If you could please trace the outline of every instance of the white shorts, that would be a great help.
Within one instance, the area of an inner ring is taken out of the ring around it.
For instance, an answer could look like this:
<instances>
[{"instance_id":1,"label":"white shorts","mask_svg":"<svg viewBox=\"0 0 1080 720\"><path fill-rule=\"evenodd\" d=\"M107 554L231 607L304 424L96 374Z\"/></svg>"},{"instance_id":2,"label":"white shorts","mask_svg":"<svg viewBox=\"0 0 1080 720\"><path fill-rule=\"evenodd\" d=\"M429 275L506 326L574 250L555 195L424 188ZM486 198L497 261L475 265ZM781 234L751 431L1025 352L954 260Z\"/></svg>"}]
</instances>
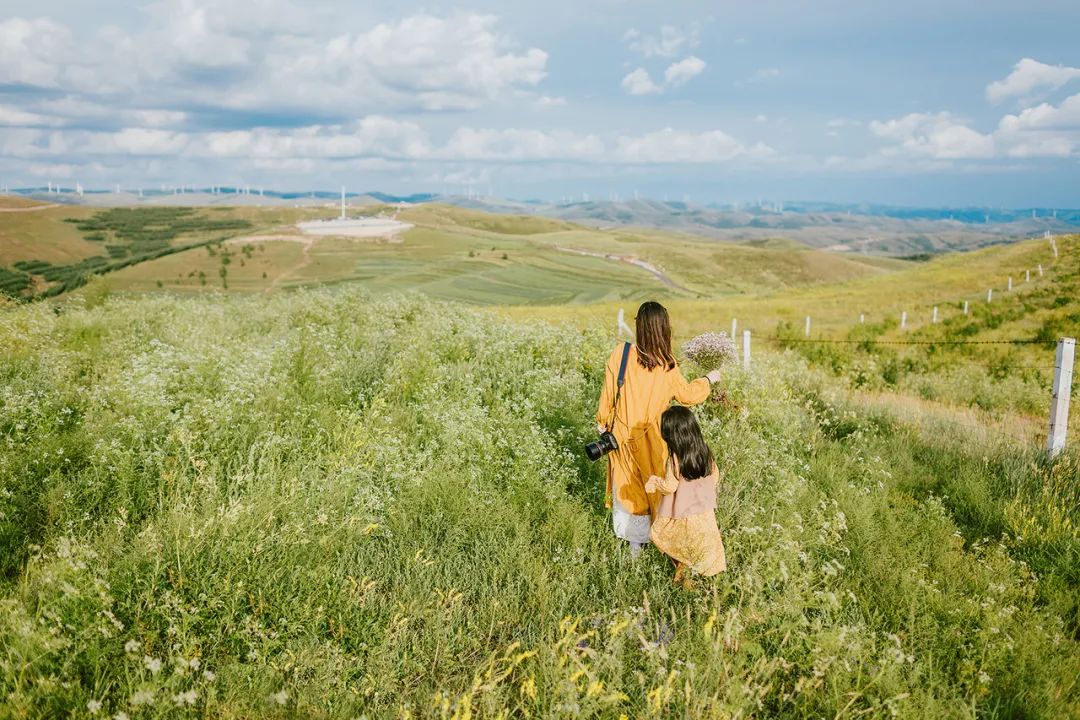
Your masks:
<instances>
[{"instance_id":1,"label":"white shorts","mask_svg":"<svg viewBox=\"0 0 1080 720\"><path fill-rule=\"evenodd\" d=\"M646 544L650 542L650 535L651 517L648 513L643 515L634 515L627 512L620 503L616 493L612 493L612 506L613 529L616 536L631 543Z\"/></svg>"}]
</instances>

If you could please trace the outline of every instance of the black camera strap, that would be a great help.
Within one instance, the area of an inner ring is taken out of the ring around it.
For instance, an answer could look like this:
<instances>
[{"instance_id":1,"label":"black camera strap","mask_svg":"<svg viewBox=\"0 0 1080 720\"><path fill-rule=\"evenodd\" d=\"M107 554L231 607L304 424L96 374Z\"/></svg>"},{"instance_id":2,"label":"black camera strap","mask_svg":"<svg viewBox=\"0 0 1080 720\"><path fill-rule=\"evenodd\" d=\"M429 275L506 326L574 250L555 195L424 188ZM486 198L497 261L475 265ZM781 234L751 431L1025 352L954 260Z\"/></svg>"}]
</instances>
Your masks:
<instances>
[{"instance_id":1,"label":"black camera strap","mask_svg":"<svg viewBox=\"0 0 1080 720\"><path fill-rule=\"evenodd\" d=\"M617 378L617 390L613 401L612 420L611 424L613 429L617 411L617 405L625 378L625 373L631 344L627 341L624 346Z\"/></svg>"}]
</instances>

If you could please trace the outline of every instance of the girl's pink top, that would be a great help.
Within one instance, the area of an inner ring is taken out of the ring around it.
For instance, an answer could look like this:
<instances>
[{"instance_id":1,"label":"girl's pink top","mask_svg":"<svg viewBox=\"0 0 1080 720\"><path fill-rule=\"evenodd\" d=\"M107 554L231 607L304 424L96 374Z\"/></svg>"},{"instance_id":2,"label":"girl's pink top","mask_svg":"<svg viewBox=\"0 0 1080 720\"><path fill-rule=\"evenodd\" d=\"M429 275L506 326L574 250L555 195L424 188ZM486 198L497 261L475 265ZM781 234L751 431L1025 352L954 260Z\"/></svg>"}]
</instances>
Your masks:
<instances>
[{"instance_id":1,"label":"girl's pink top","mask_svg":"<svg viewBox=\"0 0 1080 720\"><path fill-rule=\"evenodd\" d=\"M665 478L653 477L661 496L656 518L683 518L701 513L715 510L717 485L719 478L719 471L714 461L708 476L691 480L683 480L679 474L677 460L671 456L666 465Z\"/></svg>"}]
</instances>

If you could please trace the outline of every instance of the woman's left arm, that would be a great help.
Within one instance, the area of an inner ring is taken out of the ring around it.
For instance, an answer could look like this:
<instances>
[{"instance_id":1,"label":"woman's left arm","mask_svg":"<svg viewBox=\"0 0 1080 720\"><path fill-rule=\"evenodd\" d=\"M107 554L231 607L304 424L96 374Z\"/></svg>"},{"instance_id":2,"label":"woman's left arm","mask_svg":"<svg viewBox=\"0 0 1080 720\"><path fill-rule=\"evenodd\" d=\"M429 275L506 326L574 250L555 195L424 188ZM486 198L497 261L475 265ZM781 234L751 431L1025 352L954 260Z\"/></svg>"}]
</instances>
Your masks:
<instances>
[{"instance_id":1,"label":"woman's left arm","mask_svg":"<svg viewBox=\"0 0 1080 720\"><path fill-rule=\"evenodd\" d=\"M702 403L709 397L711 385L709 378L702 377L692 381L687 381L682 374L680 368L677 366L669 372L672 396L680 403L687 405L696 405Z\"/></svg>"}]
</instances>

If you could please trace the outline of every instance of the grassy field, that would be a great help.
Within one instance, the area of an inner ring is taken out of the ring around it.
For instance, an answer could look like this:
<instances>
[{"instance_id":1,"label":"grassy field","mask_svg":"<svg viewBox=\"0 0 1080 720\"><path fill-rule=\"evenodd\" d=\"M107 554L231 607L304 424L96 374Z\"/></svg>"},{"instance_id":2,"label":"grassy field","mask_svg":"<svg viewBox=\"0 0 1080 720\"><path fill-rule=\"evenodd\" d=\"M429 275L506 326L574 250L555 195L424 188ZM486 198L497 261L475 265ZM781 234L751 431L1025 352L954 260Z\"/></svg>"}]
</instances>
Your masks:
<instances>
[{"instance_id":1,"label":"grassy field","mask_svg":"<svg viewBox=\"0 0 1080 720\"><path fill-rule=\"evenodd\" d=\"M0 711L3 717L281 717L339 718L652 717L1074 717L1080 714L1078 601L1080 465L1072 454L1051 467L1010 443L908 418L893 405L864 403L850 385L793 351L767 353L748 374L730 367L719 395L698 413L725 472L718 511L731 571L688 592L671 584L671 565L651 548L635 562L612 536L602 502L602 469L582 457L613 333L604 328L510 319L485 311L345 288L274 294L110 297L97 285L80 298L6 307L0 313Z\"/></svg>"},{"instance_id":2,"label":"grassy field","mask_svg":"<svg viewBox=\"0 0 1080 720\"><path fill-rule=\"evenodd\" d=\"M677 343L708 330L730 331L732 317L738 319L739 333L750 328L755 357L789 346L854 389L890 394L898 403L920 400L949 407L971 407L984 411L983 421L1037 426L1045 439L1056 340L1063 336L1080 337L1080 236L1057 237L1059 257L1055 259L1046 240L1033 240L962 254L947 255L878 277L706 300L672 300L667 303L673 314ZM619 307L632 314L632 303L608 303L584 307L507 307L500 312L515 319L542 319L584 327L600 321L613 328ZM1080 403L1071 404L1072 427L1080 427ZM804 342L804 316L811 315L811 342ZM1040 341L1029 344L996 343L1016 339ZM995 288L992 302L986 303L986 289ZM939 323L932 323L933 307L938 306ZM900 329L900 316L907 311L906 328ZM1025 433L1034 445L1039 433ZM962 313L965 299L969 304L969 315ZM1006 290L1011 275L1015 289ZM972 341L989 344L952 345Z\"/></svg>"},{"instance_id":3,"label":"grassy field","mask_svg":"<svg viewBox=\"0 0 1080 720\"><path fill-rule=\"evenodd\" d=\"M139 293L166 290L187 294L220 289L244 292L357 282L377 293L414 289L431 297L477 305L551 305L640 300L652 296L667 298L711 298L879 276L907 267L910 263L890 259L825 253L777 238L743 245L706 240L698 236L643 230L599 230L542 218L488 214L439 204L425 204L404 209L399 218L416 226L393 242L351 239L301 237L294 226L297 221L326 215L326 210L246 207L205 209L141 208L131 218L146 223L145 237L172 232L163 213L190 212L203 223L247 223L242 230L186 232L164 243L174 249L189 245L192 249L157 257L127 251L113 236L94 229L93 219L132 211L95 211L84 208L61 207L3 216L5 242L0 269L33 274L35 291L50 287L27 261L70 265L71 276L107 275L114 290ZM231 252L208 254L202 243L239 236L259 238L259 260L250 266L222 262ZM656 274L618 259L633 257L656 267ZM390 212L389 207L373 206L362 210L367 214ZM117 268L116 259L138 259ZM591 257L582 253L610 254L618 257ZM84 232L70 220L83 220ZM179 216L168 222L190 222Z\"/></svg>"}]
</instances>

